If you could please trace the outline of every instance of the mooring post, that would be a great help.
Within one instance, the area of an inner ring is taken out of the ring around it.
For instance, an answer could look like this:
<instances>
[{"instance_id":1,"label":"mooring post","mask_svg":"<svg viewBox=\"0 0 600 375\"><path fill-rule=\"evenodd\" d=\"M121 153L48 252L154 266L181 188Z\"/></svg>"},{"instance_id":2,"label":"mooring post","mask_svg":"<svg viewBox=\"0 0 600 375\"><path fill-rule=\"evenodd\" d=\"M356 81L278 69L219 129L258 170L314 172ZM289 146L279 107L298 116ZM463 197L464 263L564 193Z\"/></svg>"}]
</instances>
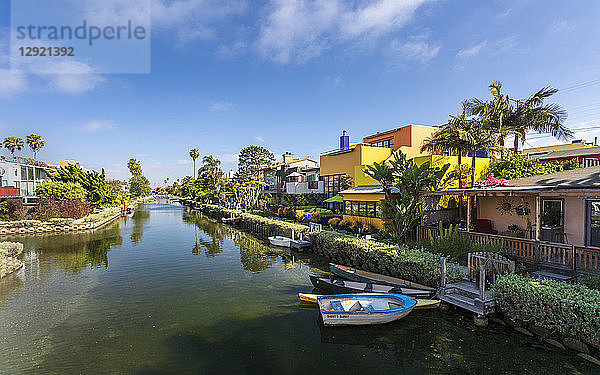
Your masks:
<instances>
[{"instance_id":1,"label":"mooring post","mask_svg":"<svg viewBox=\"0 0 600 375\"><path fill-rule=\"evenodd\" d=\"M485 300L485 287L486 281L485 276L486 278L486 273L485 266L481 267L480 265L480 279L479 288L480 298L482 301Z\"/></svg>"},{"instance_id":2,"label":"mooring post","mask_svg":"<svg viewBox=\"0 0 600 375\"><path fill-rule=\"evenodd\" d=\"M442 264L441 265L441 287L444 288L445 288L446 284L446 257L442 257L441 260Z\"/></svg>"}]
</instances>

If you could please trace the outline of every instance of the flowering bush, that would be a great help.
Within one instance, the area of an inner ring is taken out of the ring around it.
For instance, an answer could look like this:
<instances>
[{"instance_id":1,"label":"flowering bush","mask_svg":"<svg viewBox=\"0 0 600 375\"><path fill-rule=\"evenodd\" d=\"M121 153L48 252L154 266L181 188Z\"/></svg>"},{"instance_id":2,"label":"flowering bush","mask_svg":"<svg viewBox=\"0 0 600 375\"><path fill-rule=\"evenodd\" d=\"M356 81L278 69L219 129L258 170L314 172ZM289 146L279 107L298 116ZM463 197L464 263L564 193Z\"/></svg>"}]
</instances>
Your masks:
<instances>
[{"instance_id":1,"label":"flowering bush","mask_svg":"<svg viewBox=\"0 0 600 375\"><path fill-rule=\"evenodd\" d=\"M330 227L338 229L340 223L342 219L338 217L334 217L330 219L329 218L328 224Z\"/></svg>"},{"instance_id":2,"label":"flowering bush","mask_svg":"<svg viewBox=\"0 0 600 375\"><path fill-rule=\"evenodd\" d=\"M501 178L495 178L494 173L489 173L487 178L483 180L481 180L475 183L476 187L491 187L508 186L509 182L507 179Z\"/></svg>"},{"instance_id":3,"label":"flowering bush","mask_svg":"<svg viewBox=\"0 0 600 375\"><path fill-rule=\"evenodd\" d=\"M35 217L40 220L48 220L52 218L65 218L78 219L90 214L92 210L92 206L89 202L76 200L56 200L48 198L38 199L35 211Z\"/></svg>"}]
</instances>

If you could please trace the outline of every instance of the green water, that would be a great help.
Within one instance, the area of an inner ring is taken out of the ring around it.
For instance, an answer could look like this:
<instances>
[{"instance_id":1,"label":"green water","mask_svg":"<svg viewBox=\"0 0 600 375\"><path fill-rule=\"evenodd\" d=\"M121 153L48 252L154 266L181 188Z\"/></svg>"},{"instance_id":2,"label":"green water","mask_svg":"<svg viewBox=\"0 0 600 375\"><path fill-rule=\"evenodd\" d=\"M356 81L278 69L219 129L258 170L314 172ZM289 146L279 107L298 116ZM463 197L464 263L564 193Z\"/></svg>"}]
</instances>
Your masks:
<instances>
[{"instance_id":1,"label":"green water","mask_svg":"<svg viewBox=\"0 0 600 375\"><path fill-rule=\"evenodd\" d=\"M470 315L435 311L415 311L404 319L384 326L324 328L318 321L318 310L299 303L296 292L312 290L308 275L327 268L326 260L308 256L293 256L272 250L249 235L175 206L158 204L141 207L133 216L114 223L94 233L50 235L10 238L25 243L24 269L0 281L0 374L196 374L277 374L298 373L351 374L366 373L387 374L591 374L600 370L578 358L543 346L535 340L501 327L475 328Z\"/></svg>"}]
</instances>

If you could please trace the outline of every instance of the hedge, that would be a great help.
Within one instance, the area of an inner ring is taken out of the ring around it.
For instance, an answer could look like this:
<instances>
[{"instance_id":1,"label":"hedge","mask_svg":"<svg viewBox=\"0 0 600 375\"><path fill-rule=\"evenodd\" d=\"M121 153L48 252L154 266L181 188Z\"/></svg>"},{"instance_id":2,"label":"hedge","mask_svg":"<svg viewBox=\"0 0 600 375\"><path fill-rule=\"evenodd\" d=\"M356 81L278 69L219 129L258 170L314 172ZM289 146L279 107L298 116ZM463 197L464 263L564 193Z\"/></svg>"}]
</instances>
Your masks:
<instances>
[{"instance_id":1,"label":"hedge","mask_svg":"<svg viewBox=\"0 0 600 375\"><path fill-rule=\"evenodd\" d=\"M439 286L441 279L441 256L421 249L411 249L353 237L331 232L321 231L309 234L313 245L313 251L336 262L360 268L368 271L386 274L431 286ZM459 281L461 277L458 265L448 261L446 275L448 283Z\"/></svg>"},{"instance_id":2,"label":"hedge","mask_svg":"<svg viewBox=\"0 0 600 375\"><path fill-rule=\"evenodd\" d=\"M278 220L268 218L235 210L233 210L218 206L205 204L203 207L203 212L210 216L218 218L235 216L236 217L241 217L241 227L245 226L258 225L264 228L266 232L278 235L290 237L293 229L297 237L298 233L308 234L309 228L305 225Z\"/></svg>"},{"instance_id":3,"label":"hedge","mask_svg":"<svg viewBox=\"0 0 600 375\"><path fill-rule=\"evenodd\" d=\"M573 338L597 347L600 347L600 291L590 289L582 285L572 284L556 281L542 281L514 274L510 274L498 279L493 288L493 294L497 305L504 316L515 322L523 322L542 327L565 338Z\"/></svg>"},{"instance_id":4,"label":"hedge","mask_svg":"<svg viewBox=\"0 0 600 375\"><path fill-rule=\"evenodd\" d=\"M23 244L18 242L14 242L4 241L5 242L0 242L0 258L3 258L4 256L13 257L17 257L22 253L24 248Z\"/></svg>"}]
</instances>

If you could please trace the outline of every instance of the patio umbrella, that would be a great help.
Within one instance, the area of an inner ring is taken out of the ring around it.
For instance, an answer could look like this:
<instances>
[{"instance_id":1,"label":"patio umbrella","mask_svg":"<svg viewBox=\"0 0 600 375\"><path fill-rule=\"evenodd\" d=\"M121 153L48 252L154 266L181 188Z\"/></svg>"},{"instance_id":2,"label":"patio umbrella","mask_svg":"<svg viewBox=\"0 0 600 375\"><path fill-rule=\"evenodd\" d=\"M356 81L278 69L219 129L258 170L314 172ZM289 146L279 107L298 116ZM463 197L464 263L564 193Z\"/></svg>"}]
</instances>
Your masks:
<instances>
[{"instance_id":1,"label":"patio umbrella","mask_svg":"<svg viewBox=\"0 0 600 375\"><path fill-rule=\"evenodd\" d=\"M331 197L325 200L324 201L324 202L329 203L342 203L343 201L343 200L342 196L338 194L338 195Z\"/></svg>"}]
</instances>

